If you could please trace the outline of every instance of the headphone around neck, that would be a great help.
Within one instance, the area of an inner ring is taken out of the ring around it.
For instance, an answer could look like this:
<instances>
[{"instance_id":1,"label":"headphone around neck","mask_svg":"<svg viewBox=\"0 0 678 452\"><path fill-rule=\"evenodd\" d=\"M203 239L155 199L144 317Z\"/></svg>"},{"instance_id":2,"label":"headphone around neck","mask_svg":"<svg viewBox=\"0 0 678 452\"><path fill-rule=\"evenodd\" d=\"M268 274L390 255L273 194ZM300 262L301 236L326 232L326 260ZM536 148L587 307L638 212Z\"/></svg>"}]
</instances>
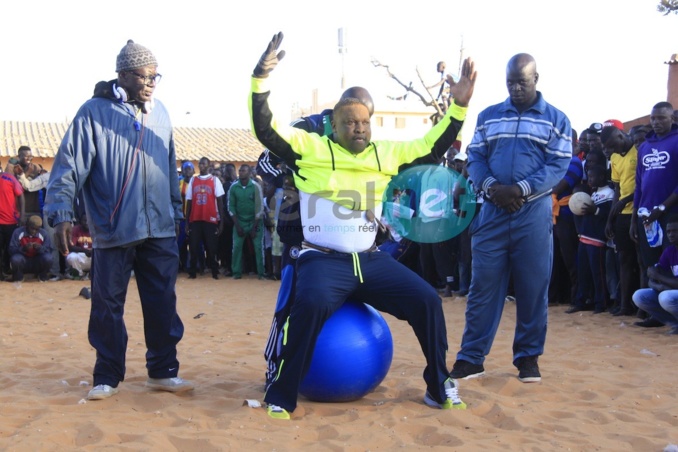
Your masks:
<instances>
[{"instance_id":1,"label":"headphone around neck","mask_svg":"<svg viewBox=\"0 0 678 452\"><path fill-rule=\"evenodd\" d=\"M129 99L128 95L125 89L117 84L118 83L113 83L112 88L113 93L118 100L121 104L128 103ZM150 114L154 106L154 99L151 100L144 103L141 107L143 114Z\"/></svg>"},{"instance_id":2,"label":"headphone around neck","mask_svg":"<svg viewBox=\"0 0 678 452\"><path fill-rule=\"evenodd\" d=\"M115 96L120 102L120 103L124 103L128 101L128 96L125 89L123 87L119 86L115 83L113 83L113 93Z\"/></svg>"}]
</instances>

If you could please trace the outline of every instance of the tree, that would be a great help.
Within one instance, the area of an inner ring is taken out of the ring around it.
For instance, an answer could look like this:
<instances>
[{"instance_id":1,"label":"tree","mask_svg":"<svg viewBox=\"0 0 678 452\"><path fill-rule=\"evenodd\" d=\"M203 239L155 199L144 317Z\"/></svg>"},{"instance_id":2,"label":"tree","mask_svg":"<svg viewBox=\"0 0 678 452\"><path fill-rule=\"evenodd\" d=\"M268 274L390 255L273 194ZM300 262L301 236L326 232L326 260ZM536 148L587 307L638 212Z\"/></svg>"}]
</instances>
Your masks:
<instances>
[{"instance_id":1,"label":"tree","mask_svg":"<svg viewBox=\"0 0 678 452\"><path fill-rule=\"evenodd\" d=\"M420 73L419 68L416 68L416 72L422 87L426 91L427 97L415 89L411 80L407 85L403 82L394 74L390 70L389 65L383 64L375 58L372 58L372 66L385 68L389 76L405 89L405 93L401 96L388 96L393 100L405 100L410 92L418 97L426 107L434 107L435 111L430 117L433 125L436 125L444 116L453 99L448 88L456 83L455 77L446 72L446 65L445 61L438 61L436 68L436 72L440 74L440 80L431 85L427 85L424 81ZM462 34L459 55L459 73L461 72L464 50L464 42ZM434 87L439 89L436 97L431 91ZM671 1L678 2L678 0L668 0Z\"/></svg>"},{"instance_id":2,"label":"tree","mask_svg":"<svg viewBox=\"0 0 678 452\"><path fill-rule=\"evenodd\" d=\"M678 14L678 0L660 0L658 7L657 5L657 10L665 15L667 15L671 13Z\"/></svg>"},{"instance_id":3,"label":"tree","mask_svg":"<svg viewBox=\"0 0 678 452\"><path fill-rule=\"evenodd\" d=\"M449 90L445 90L446 80L441 77L440 81L434 85L428 86L424 83L418 68L416 71L420 82L428 95L427 97L413 87L413 82L405 83L400 80L396 75L391 72L389 65L383 64L379 60L372 58L372 64L376 67L383 67L387 72L388 76L394 80L405 89L405 94L397 97L388 96L393 100L405 100L410 92L420 99L424 105L434 107L435 111L430 117L433 125L437 124L444 115L449 105L452 100L449 96ZM440 90L437 99L429 89L440 86ZM444 62L441 61L438 65L438 72L444 74ZM443 66L441 71L441 63Z\"/></svg>"}]
</instances>

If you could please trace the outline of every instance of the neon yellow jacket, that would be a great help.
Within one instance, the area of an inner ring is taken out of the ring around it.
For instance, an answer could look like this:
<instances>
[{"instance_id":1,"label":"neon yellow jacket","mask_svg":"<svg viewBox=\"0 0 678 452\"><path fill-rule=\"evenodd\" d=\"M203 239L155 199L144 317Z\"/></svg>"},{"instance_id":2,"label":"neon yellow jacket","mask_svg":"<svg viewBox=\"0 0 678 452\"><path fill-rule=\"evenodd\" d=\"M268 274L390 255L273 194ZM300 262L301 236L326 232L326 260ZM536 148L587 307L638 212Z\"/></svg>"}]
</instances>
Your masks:
<instances>
[{"instance_id":1,"label":"neon yellow jacket","mask_svg":"<svg viewBox=\"0 0 678 452\"><path fill-rule=\"evenodd\" d=\"M437 162L454 142L462 127L468 109L452 104L444 118L421 138L411 141L372 141L360 154L354 154L333 141L331 136L321 136L278 122L271 112L268 102L270 92L267 87L268 78L260 79L253 77L249 105L253 133L260 142L273 153L287 161L294 161L298 167L295 177L296 187L303 192L315 194L353 210L367 210L382 202L383 194L392 176L398 173L400 167L431 154Z\"/></svg>"}]
</instances>

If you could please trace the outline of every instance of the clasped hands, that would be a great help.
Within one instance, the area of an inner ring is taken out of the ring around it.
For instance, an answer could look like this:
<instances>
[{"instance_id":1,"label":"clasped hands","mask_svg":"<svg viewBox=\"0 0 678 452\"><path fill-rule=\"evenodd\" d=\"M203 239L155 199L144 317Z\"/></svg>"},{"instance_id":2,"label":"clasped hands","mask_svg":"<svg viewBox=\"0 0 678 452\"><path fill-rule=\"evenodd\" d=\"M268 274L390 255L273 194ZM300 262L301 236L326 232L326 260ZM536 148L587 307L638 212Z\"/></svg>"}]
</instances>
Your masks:
<instances>
[{"instance_id":1,"label":"clasped hands","mask_svg":"<svg viewBox=\"0 0 678 452\"><path fill-rule=\"evenodd\" d=\"M525 202L525 200L520 189L517 185L507 185L495 184L490 186L487 192L487 195L490 201L496 206L507 211L509 213L513 213L519 210Z\"/></svg>"}]
</instances>

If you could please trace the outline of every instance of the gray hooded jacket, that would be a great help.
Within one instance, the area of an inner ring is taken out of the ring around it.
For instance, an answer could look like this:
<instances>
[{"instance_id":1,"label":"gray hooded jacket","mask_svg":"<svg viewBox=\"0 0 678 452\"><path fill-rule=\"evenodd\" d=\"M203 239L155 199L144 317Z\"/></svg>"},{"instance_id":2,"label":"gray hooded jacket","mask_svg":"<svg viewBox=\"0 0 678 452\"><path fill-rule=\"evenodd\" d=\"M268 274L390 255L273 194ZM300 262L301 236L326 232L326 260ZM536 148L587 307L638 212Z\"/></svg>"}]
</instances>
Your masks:
<instances>
[{"instance_id":1,"label":"gray hooded jacket","mask_svg":"<svg viewBox=\"0 0 678 452\"><path fill-rule=\"evenodd\" d=\"M175 222L183 219L172 128L167 111L160 102L155 101L151 112L136 115L132 104L122 103L111 94L111 82L99 82L94 97L83 104L70 125L59 148L51 173L44 207L49 223L53 227L62 222L74 220L74 202L81 189L83 196L94 248L107 248L132 245L149 238L165 238L175 236Z\"/></svg>"}]
</instances>

